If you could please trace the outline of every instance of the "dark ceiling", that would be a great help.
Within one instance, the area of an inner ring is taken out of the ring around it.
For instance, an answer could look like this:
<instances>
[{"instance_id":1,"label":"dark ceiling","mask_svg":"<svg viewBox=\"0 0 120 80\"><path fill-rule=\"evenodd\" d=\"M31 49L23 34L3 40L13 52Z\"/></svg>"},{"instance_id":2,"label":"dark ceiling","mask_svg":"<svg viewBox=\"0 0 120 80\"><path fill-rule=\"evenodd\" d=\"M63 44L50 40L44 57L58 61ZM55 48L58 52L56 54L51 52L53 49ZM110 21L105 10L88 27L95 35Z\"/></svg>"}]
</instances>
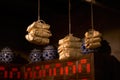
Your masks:
<instances>
[{"instance_id":1,"label":"dark ceiling","mask_svg":"<svg viewBox=\"0 0 120 80\"><path fill-rule=\"evenodd\" d=\"M25 34L27 34L26 29L28 25L37 20L37 16L38 14L37 10L38 2L37 0L0 0L0 20L1 28L0 35L1 33L0 44L1 44L0 47L2 48L6 46L9 46L18 49L23 50L32 49L30 48L37 45L35 45L31 44L25 40ZM42 19L47 23L51 25L51 31L57 34L53 34L53 36L58 36L55 38L53 38L53 41L56 41L57 44L58 38L59 39L65 36L62 36L67 34L67 28L63 27L66 26L68 26L68 0L40 0L40 11L41 19ZM73 25L76 24L77 26L84 24L90 17L90 4L83 0L71 0L71 13L73 20ZM96 4L94 4L95 9L96 7L96 12L101 14L104 15L104 11L110 11L110 13L114 12L118 14L120 13L120 7L118 3L119 0L96 0ZM82 34L77 31L78 26L77 28L72 32L77 32L74 34ZM80 20L80 22L77 22L78 17ZM110 14L107 12L105 12L105 14ZM86 26L87 24L83 25ZM103 11L102 12L102 13L99 12ZM88 24L89 26L89 21ZM56 38L57 40L55 40ZM84 32L84 29L83 30Z\"/></svg>"}]
</instances>

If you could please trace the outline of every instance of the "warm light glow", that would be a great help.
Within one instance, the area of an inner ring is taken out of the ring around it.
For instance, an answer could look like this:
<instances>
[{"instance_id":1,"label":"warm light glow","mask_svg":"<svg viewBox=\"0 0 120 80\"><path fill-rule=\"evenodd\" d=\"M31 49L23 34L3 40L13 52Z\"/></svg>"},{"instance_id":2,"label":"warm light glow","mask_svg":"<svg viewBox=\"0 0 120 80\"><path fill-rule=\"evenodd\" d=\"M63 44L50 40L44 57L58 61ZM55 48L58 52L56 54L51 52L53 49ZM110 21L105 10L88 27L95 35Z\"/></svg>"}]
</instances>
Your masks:
<instances>
[{"instance_id":1,"label":"warm light glow","mask_svg":"<svg viewBox=\"0 0 120 80\"><path fill-rule=\"evenodd\" d=\"M86 2L91 3L96 3L96 1L94 0L85 0Z\"/></svg>"}]
</instances>

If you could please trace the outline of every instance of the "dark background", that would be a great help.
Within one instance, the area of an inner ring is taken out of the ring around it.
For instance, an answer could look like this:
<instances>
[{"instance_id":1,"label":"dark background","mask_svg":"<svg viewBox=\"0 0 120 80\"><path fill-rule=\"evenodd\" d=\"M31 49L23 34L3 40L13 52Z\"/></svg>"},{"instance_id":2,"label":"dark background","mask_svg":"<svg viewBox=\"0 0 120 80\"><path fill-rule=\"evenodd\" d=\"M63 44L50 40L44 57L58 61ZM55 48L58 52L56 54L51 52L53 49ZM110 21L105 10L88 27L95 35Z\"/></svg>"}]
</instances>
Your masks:
<instances>
[{"instance_id":1,"label":"dark background","mask_svg":"<svg viewBox=\"0 0 120 80\"><path fill-rule=\"evenodd\" d=\"M1 33L0 44L1 49L3 47L9 46L14 48L15 49L21 50L24 51L29 50L30 47L35 45L30 43L25 39L25 35L27 34L26 30L28 26L28 25L32 24L32 22L37 20L38 12L37 8L38 4L38 1L36 0L1 0L0 3L0 16L1 28L0 35ZM51 26L51 31L53 34L52 40L50 41L54 44L57 44L58 40L62 38L68 34L68 0L52 0L54 1L48 0L40 0L40 15L41 19ZM101 33L108 32L108 30L113 30L113 28L118 30L119 26L120 12L120 7L117 1L118 0L97 0L95 5L94 6L94 23L95 29L100 31ZM71 14L72 32L73 34L78 37L83 38L86 31L91 28L90 9L90 4L82 0L71 0Z\"/></svg>"},{"instance_id":2,"label":"dark background","mask_svg":"<svg viewBox=\"0 0 120 80\"><path fill-rule=\"evenodd\" d=\"M111 48L111 51L107 53L107 55L103 55L106 54L106 52L103 51L101 55L100 53L95 54L95 72L96 80L119 80L119 72L120 62L119 64L120 58L120 32L120 6L118 0L96 0L95 4L93 5L94 11L93 9L94 15L94 25L95 29L101 32L103 36L103 37L109 44ZM0 36L1 34L0 41L0 49L2 49L5 47L9 47L17 54L27 59L27 56L32 49L38 47L36 48L41 47L30 43L25 39L25 35L27 34L26 30L28 26L28 25L32 24L32 22L37 20L38 12L38 1L36 0L1 0L0 3ZM50 29L53 35L51 39L51 43L57 46L58 40L64 37L68 34L68 0L40 0L40 15L41 19L51 26ZM71 0L71 17L72 31L73 35L77 37L84 38L84 33L90 29L91 27L90 7L90 3L87 2L83 0ZM19 63L22 63L23 59L19 59Z\"/></svg>"}]
</instances>

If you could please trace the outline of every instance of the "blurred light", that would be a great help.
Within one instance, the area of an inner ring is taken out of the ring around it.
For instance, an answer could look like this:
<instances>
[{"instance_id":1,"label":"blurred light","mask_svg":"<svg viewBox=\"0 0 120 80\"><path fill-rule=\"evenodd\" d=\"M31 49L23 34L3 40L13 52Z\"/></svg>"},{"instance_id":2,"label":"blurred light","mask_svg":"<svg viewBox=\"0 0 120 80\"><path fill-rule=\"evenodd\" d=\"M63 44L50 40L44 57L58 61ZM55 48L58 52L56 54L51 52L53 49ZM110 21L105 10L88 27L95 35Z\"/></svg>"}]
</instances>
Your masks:
<instances>
[{"instance_id":1,"label":"blurred light","mask_svg":"<svg viewBox=\"0 0 120 80\"><path fill-rule=\"evenodd\" d=\"M84 0L87 2L92 3L90 2L95 3L95 0Z\"/></svg>"}]
</instances>

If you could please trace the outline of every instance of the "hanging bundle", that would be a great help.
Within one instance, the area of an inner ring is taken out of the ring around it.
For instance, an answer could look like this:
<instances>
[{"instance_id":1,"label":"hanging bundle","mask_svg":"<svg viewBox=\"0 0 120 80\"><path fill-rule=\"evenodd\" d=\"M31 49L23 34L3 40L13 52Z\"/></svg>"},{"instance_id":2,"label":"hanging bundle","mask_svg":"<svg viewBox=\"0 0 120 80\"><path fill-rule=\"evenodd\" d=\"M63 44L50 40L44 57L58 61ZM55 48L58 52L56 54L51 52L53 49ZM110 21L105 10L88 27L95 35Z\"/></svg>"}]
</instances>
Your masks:
<instances>
[{"instance_id":1,"label":"hanging bundle","mask_svg":"<svg viewBox=\"0 0 120 80\"><path fill-rule=\"evenodd\" d=\"M45 45L49 44L50 40L49 39L50 36L51 38L52 34L49 29L50 29L50 25L45 23L43 20L40 20L40 14L39 16L40 12L40 8L39 10L40 6L40 3L39 5L40 1L41 0L38 0L38 20L33 22L32 24L28 26L26 31L29 33L26 35L25 36L26 40L28 40L28 41L37 45Z\"/></svg>"},{"instance_id":2,"label":"hanging bundle","mask_svg":"<svg viewBox=\"0 0 120 80\"><path fill-rule=\"evenodd\" d=\"M30 25L28 26L27 31L29 32L33 29L49 29L50 27L50 25L45 23L43 20L37 20L39 21L35 21Z\"/></svg>"},{"instance_id":3,"label":"hanging bundle","mask_svg":"<svg viewBox=\"0 0 120 80\"><path fill-rule=\"evenodd\" d=\"M44 21L44 24L42 20L42 22L40 21L35 21L37 22L33 22L30 26L28 26L27 30L28 34L24 37L30 42L38 45L44 45L49 44L50 40L49 42L49 37L53 36L52 35L49 29L50 27L51 26L45 23Z\"/></svg>"},{"instance_id":4,"label":"hanging bundle","mask_svg":"<svg viewBox=\"0 0 120 80\"><path fill-rule=\"evenodd\" d=\"M93 49L97 48L101 46L101 42L100 44L101 40L101 36L102 36L100 32L95 30L94 28L93 19L93 2L95 1L92 0L91 3L91 21L92 29L85 33L85 40L84 38L85 42L84 40L85 46L87 49Z\"/></svg>"},{"instance_id":5,"label":"hanging bundle","mask_svg":"<svg viewBox=\"0 0 120 80\"><path fill-rule=\"evenodd\" d=\"M80 57L81 53L80 48L81 45L80 38L73 36L73 34L71 34L71 24L70 11L70 0L69 1L69 13L68 11L69 15L69 35L65 36L64 38L59 40L58 44L59 44L58 50L59 56L59 60L71 59L75 59Z\"/></svg>"},{"instance_id":6,"label":"hanging bundle","mask_svg":"<svg viewBox=\"0 0 120 80\"><path fill-rule=\"evenodd\" d=\"M81 55L80 52L81 52L80 49L81 44L80 39L80 38L75 37L71 34L67 35L69 36L64 37L64 38L59 40L59 45L58 49L59 57L60 60L68 59L72 59L77 58Z\"/></svg>"},{"instance_id":7,"label":"hanging bundle","mask_svg":"<svg viewBox=\"0 0 120 80\"><path fill-rule=\"evenodd\" d=\"M87 49L85 45L85 40L83 38L81 46L81 53L83 54L87 54L92 53L96 50L94 49Z\"/></svg>"},{"instance_id":8,"label":"hanging bundle","mask_svg":"<svg viewBox=\"0 0 120 80\"><path fill-rule=\"evenodd\" d=\"M95 30L91 30L85 33L85 35L84 44L85 42L85 47L88 49L94 49L101 46L101 39L102 41L101 37L101 33Z\"/></svg>"}]
</instances>

